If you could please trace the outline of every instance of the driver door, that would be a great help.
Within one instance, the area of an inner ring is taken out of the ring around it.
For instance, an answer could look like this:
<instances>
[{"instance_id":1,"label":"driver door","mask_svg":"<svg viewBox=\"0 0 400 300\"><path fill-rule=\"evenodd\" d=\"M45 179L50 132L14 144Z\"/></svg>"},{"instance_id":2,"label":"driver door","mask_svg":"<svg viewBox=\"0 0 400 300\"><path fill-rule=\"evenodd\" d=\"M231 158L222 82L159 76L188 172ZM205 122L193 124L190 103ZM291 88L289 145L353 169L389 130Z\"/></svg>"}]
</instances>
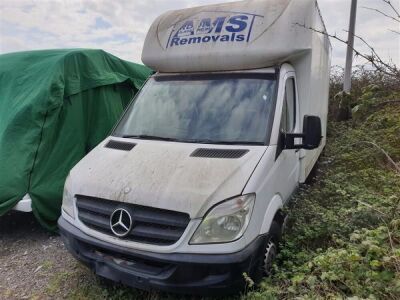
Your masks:
<instances>
[{"instance_id":1,"label":"driver door","mask_svg":"<svg viewBox=\"0 0 400 300\"><path fill-rule=\"evenodd\" d=\"M278 138L276 158L278 180L279 190L285 202L287 201L298 185L299 180L300 158L300 154L299 150L290 149L290 150L283 149L282 140L283 133L293 133L298 132L299 126L299 111L297 95L296 81L295 72L287 72L284 76L282 82L284 90L279 100L282 104L282 108L280 116L279 136Z\"/></svg>"}]
</instances>

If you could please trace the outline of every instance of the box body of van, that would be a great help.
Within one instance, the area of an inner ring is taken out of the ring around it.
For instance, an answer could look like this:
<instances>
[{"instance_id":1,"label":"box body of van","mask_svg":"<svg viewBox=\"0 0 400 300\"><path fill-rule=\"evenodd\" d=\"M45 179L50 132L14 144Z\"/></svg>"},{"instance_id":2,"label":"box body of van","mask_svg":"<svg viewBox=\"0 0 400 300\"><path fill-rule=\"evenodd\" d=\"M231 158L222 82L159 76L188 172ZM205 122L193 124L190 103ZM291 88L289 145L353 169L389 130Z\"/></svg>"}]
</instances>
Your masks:
<instances>
[{"instance_id":1,"label":"box body of van","mask_svg":"<svg viewBox=\"0 0 400 300\"><path fill-rule=\"evenodd\" d=\"M283 210L295 190L309 175L325 145L329 87L330 49L329 38L305 28L311 27L321 31L325 29L316 0L251 0L168 12L155 20L147 35L142 56L143 62L156 71L132 102L110 136L73 168L65 184L62 215L59 221L59 228L68 249L79 259L91 267L100 276L135 287L194 294L235 292L245 285L244 272L256 281L269 272L284 225L285 216Z\"/></svg>"}]
</instances>

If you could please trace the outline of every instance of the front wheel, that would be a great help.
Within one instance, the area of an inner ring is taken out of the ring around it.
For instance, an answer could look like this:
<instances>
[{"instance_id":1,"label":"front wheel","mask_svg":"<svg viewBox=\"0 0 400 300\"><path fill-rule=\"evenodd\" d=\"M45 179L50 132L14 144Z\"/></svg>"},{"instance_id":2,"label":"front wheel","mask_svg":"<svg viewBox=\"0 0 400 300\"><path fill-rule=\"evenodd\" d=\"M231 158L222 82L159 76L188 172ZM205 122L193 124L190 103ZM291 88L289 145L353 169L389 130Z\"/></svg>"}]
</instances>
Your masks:
<instances>
[{"instance_id":1,"label":"front wheel","mask_svg":"<svg viewBox=\"0 0 400 300\"><path fill-rule=\"evenodd\" d=\"M259 255L260 255L258 260L257 271L255 275L256 282L260 282L262 278L271 276L273 269L273 264L277 256L279 248L279 243L281 238L282 232L282 227L277 221L273 221L270 229L267 241L265 242L262 250Z\"/></svg>"},{"instance_id":2,"label":"front wheel","mask_svg":"<svg viewBox=\"0 0 400 300\"><path fill-rule=\"evenodd\" d=\"M272 238L268 243L266 248L264 252L264 261L262 269L264 278L265 277L269 277L270 275L271 277L273 264L275 260L278 253L278 248L276 243Z\"/></svg>"}]
</instances>

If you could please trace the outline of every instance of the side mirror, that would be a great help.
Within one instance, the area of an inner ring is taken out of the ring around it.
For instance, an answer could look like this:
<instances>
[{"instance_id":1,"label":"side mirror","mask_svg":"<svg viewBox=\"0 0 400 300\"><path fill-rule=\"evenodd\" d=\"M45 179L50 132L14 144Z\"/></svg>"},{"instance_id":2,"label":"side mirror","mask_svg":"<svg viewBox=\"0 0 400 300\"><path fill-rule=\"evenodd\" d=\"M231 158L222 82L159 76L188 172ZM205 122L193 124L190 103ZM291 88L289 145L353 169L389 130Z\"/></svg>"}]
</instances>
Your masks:
<instances>
[{"instance_id":1,"label":"side mirror","mask_svg":"<svg viewBox=\"0 0 400 300\"><path fill-rule=\"evenodd\" d=\"M318 116L309 116L305 115L303 123L303 133L300 134L284 133L284 149L303 149L310 150L318 148L321 142L322 138L322 130L321 121ZM302 139L302 142L300 144L296 144L295 141L297 139Z\"/></svg>"}]
</instances>

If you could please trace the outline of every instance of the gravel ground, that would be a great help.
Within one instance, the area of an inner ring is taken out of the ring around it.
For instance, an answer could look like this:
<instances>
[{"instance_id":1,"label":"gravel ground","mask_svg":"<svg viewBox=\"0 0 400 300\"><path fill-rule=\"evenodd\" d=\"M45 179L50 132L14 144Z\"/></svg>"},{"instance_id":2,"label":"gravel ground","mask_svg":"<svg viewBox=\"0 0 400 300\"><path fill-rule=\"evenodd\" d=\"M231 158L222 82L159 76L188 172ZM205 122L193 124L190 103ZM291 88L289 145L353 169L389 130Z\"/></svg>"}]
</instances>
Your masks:
<instances>
[{"instance_id":1,"label":"gravel ground","mask_svg":"<svg viewBox=\"0 0 400 300\"><path fill-rule=\"evenodd\" d=\"M11 212L0 218L0 299L39 299L62 298L70 291L63 283L53 281L59 281L60 274L65 274L66 270L72 272L81 268L74 259L65 249L60 237L49 233L42 229L31 213Z\"/></svg>"},{"instance_id":2,"label":"gravel ground","mask_svg":"<svg viewBox=\"0 0 400 300\"><path fill-rule=\"evenodd\" d=\"M136 300L160 300L170 299L177 300L176 296L141 291L100 279L93 274L90 270L75 260L66 250L59 236L48 232L42 228L31 213L22 213L13 211L0 218L0 300L7 299L19 299L44 300L48 299L107 300L111 299Z\"/></svg>"},{"instance_id":3,"label":"gravel ground","mask_svg":"<svg viewBox=\"0 0 400 300\"><path fill-rule=\"evenodd\" d=\"M141 291L100 279L87 268L75 260L66 250L59 236L48 232L42 228L31 213L22 213L13 211L0 218L0 300L7 299L20 299L43 300L51 299L92 300L176 300L184 299L188 300L201 299L197 297L182 297L175 295L161 293ZM223 298L208 298L221 300ZM229 297L224 299L233 299Z\"/></svg>"}]
</instances>

